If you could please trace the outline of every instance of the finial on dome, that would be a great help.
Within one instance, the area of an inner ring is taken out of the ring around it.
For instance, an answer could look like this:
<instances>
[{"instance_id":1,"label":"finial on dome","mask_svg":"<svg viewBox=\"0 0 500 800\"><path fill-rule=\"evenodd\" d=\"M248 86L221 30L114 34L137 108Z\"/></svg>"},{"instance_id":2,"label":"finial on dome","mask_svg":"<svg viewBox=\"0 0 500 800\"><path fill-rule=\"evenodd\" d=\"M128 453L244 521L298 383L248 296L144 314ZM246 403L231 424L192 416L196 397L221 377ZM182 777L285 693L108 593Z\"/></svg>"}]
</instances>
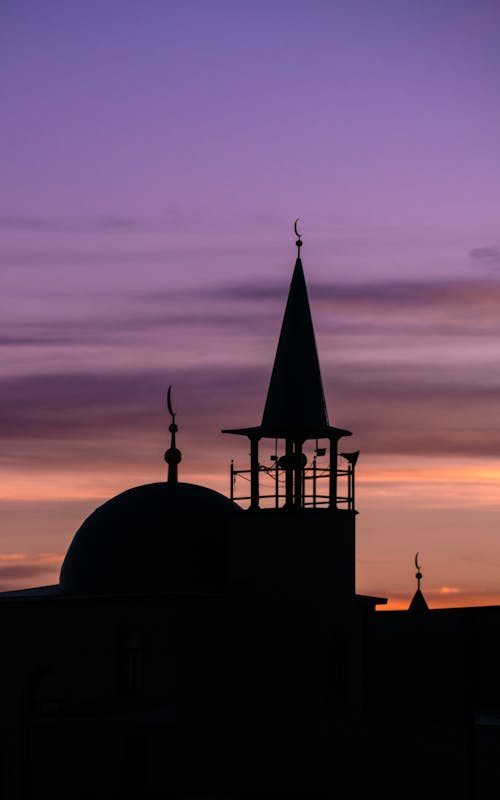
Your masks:
<instances>
[{"instance_id":1,"label":"finial on dome","mask_svg":"<svg viewBox=\"0 0 500 800\"><path fill-rule=\"evenodd\" d=\"M169 426L169 430L171 434L171 439L170 446L165 453L164 457L166 462L168 465L168 474L167 481L173 483L178 483L178 465L182 459L181 451L176 446L176 439L175 437L178 430L178 426L175 422L175 417L176 415L172 408L171 397L171 392L172 386L169 386L167 394L167 406L172 420Z\"/></svg>"},{"instance_id":2,"label":"finial on dome","mask_svg":"<svg viewBox=\"0 0 500 800\"><path fill-rule=\"evenodd\" d=\"M297 250L298 248L297 258L300 259L301 255L301 249L303 242L302 244L301 234L298 232L297 227L297 222L299 221L299 217L295 220L294 227L294 231L297 237L298 237L296 242Z\"/></svg>"}]
</instances>

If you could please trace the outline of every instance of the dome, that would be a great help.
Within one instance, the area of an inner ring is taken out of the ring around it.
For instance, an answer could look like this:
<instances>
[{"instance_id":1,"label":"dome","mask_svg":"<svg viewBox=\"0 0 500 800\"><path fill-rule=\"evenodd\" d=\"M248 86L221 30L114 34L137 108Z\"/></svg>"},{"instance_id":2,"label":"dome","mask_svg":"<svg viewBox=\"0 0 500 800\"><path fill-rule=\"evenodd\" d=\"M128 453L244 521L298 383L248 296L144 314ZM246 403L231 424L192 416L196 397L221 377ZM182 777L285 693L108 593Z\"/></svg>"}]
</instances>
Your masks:
<instances>
[{"instance_id":1,"label":"dome","mask_svg":"<svg viewBox=\"0 0 500 800\"><path fill-rule=\"evenodd\" d=\"M228 533L231 514L242 511L241 507L220 493L205 487L188 483L161 482L139 486L123 492L101 505L84 521L71 542L62 565L60 576L60 587L68 593L99 594L151 592L206 592L223 590L227 582Z\"/></svg>"}]
</instances>

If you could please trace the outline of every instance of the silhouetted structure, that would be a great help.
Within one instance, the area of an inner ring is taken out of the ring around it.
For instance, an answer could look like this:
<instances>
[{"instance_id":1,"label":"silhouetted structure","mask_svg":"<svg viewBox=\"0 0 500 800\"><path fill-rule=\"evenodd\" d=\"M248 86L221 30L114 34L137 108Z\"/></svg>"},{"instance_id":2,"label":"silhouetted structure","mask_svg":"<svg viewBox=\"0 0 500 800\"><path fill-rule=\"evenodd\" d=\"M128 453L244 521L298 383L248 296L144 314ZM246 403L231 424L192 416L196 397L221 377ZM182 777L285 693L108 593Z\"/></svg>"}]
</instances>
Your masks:
<instances>
[{"instance_id":1,"label":"silhouetted structure","mask_svg":"<svg viewBox=\"0 0 500 800\"><path fill-rule=\"evenodd\" d=\"M429 611L427 603L420 587L422 578L422 574L420 570L421 569L418 563L418 552L415 557L415 565L417 569L416 577L417 579L417 589L407 611L419 613Z\"/></svg>"},{"instance_id":2,"label":"silhouetted structure","mask_svg":"<svg viewBox=\"0 0 500 800\"><path fill-rule=\"evenodd\" d=\"M11 800L109 798L275 800L349 797L486 799L500 778L499 607L429 610L420 588L421 572L416 555L418 587L408 612L375 613L385 599L355 594L355 468L359 452L338 452L338 442L350 432L329 424L301 258L301 237L261 425L226 431L250 439L250 468L231 470L231 497L178 480L177 426L168 390L171 442L167 451L168 481L131 488L100 506L81 524L66 554L58 585L0 594L4 652L0 789ZM262 439L274 440L274 454L266 465L258 447ZM250 477L250 495L237 496L240 477Z\"/></svg>"}]
</instances>

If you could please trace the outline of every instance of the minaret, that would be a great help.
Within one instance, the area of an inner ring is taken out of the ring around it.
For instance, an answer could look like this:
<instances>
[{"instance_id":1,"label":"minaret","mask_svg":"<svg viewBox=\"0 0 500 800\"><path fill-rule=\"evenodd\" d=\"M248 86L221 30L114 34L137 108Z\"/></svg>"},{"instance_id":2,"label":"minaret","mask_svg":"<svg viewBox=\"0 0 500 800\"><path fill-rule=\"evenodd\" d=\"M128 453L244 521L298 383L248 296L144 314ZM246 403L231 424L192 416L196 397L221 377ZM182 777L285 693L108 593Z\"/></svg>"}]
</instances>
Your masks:
<instances>
[{"instance_id":1,"label":"minaret","mask_svg":"<svg viewBox=\"0 0 500 800\"><path fill-rule=\"evenodd\" d=\"M263 413L261 424L256 427L226 430L222 432L248 436L250 443L250 509L257 511L261 506L260 474L266 473L276 478L275 507L290 509L316 508L320 505L335 511L343 502L345 508L353 511L354 487L354 469L358 453L341 453L346 462L342 468L338 468L338 442L343 437L351 435L350 431L335 427L329 424L311 314L301 258L302 239L295 224L297 255ZM262 465L259 460L259 441L268 438L276 441L274 467ZM316 443L312 464L308 466L303 446L310 439ZM317 446L320 439L327 440L329 455L328 464L319 467L316 458L326 454L327 448ZM347 477L347 496L339 497L337 483L338 475ZM328 478L328 487L321 494L318 489L319 476ZM235 478L248 470L236 470L232 468L231 481L232 491ZM285 451L278 457L278 440Z\"/></svg>"},{"instance_id":2,"label":"minaret","mask_svg":"<svg viewBox=\"0 0 500 800\"><path fill-rule=\"evenodd\" d=\"M355 590L355 544L354 471L358 453L339 453L338 442L351 432L329 423L312 319L301 257L302 239L295 226L297 253L261 421L257 426L222 431L248 437L250 444L250 469L231 468L231 500L251 500L246 511L235 520L229 558L234 586L250 595L266 640L265 681L271 690L262 715L273 709L261 729L287 747L279 757L288 759L290 775L295 767L290 742L302 753L315 753L308 767L313 775L325 757L325 771L331 770L332 743L327 739L333 718L346 734L346 709L360 705L362 676L361 613ZM234 483L245 488L244 499L234 495Z\"/></svg>"}]
</instances>

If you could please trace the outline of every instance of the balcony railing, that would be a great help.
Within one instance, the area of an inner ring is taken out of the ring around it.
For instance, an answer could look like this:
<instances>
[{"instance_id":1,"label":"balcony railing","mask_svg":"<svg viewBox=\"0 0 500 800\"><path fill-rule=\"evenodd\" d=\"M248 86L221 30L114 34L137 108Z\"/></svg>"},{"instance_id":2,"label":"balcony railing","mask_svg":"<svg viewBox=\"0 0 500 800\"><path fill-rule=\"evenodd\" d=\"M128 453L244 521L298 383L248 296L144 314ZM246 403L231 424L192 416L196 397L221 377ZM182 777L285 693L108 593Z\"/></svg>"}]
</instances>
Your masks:
<instances>
[{"instance_id":1,"label":"balcony railing","mask_svg":"<svg viewBox=\"0 0 500 800\"><path fill-rule=\"evenodd\" d=\"M337 494L333 501L329 494L330 480L330 467L319 465L314 458L311 466L304 466L301 471L301 508L308 508L333 507L354 510L354 463L344 456L343 462L336 470L336 478ZM279 460L272 457L275 462L269 466L258 464L259 486L259 506L263 508L283 508L286 504L285 486L287 470L279 465ZM232 461L230 471L230 496L232 501L239 502L251 501L251 495L244 492L240 494L238 489L242 481L246 481L250 488L251 469L236 470Z\"/></svg>"}]
</instances>

